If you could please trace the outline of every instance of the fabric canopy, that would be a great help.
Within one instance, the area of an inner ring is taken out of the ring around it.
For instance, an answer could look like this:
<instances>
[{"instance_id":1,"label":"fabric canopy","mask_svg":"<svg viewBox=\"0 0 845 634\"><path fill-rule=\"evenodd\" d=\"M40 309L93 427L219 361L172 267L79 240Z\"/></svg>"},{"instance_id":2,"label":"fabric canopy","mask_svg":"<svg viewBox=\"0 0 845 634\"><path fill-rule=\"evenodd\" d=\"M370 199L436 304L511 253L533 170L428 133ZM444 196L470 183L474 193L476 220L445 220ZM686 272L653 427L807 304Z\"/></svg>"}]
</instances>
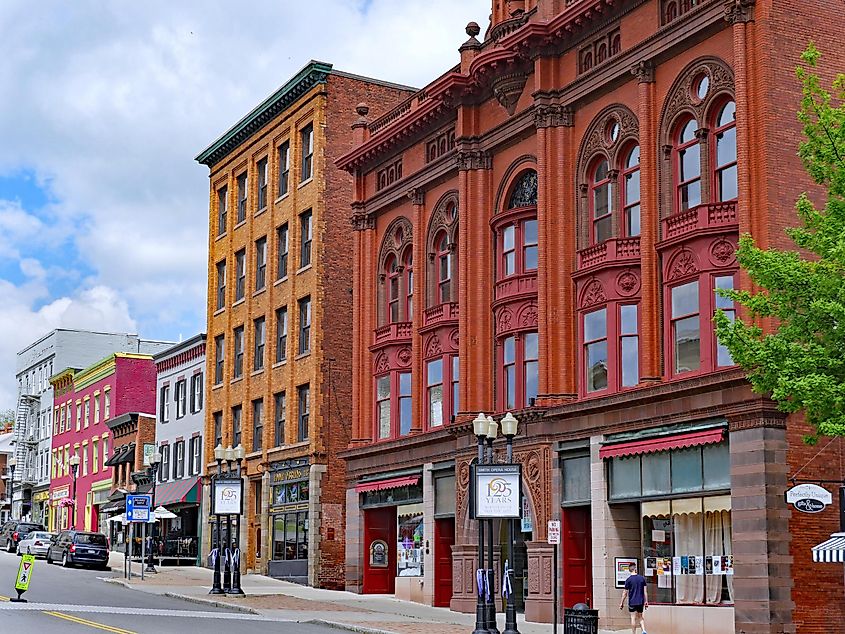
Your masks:
<instances>
[{"instance_id":1,"label":"fabric canopy","mask_svg":"<svg viewBox=\"0 0 845 634\"><path fill-rule=\"evenodd\" d=\"M115 466L127 462L133 462L135 445L133 442L120 448L116 449L114 454L104 463L104 466Z\"/></svg>"},{"instance_id":2,"label":"fabric canopy","mask_svg":"<svg viewBox=\"0 0 845 634\"><path fill-rule=\"evenodd\" d=\"M199 478L192 478L161 483L156 486L155 499L156 506L165 506L182 503L194 503L198 502L197 491L199 482Z\"/></svg>"},{"instance_id":3,"label":"fabric canopy","mask_svg":"<svg viewBox=\"0 0 845 634\"><path fill-rule=\"evenodd\" d=\"M831 534L831 538L811 548L814 562L837 563L845 563L845 532Z\"/></svg>"},{"instance_id":4,"label":"fabric canopy","mask_svg":"<svg viewBox=\"0 0 845 634\"><path fill-rule=\"evenodd\" d=\"M677 449L719 443L724 439L724 428L720 427L701 431L658 437L601 446L599 455L602 459L658 452L673 449Z\"/></svg>"},{"instance_id":5,"label":"fabric canopy","mask_svg":"<svg viewBox=\"0 0 845 634\"><path fill-rule=\"evenodd\" d=\"M408 476L404 477L400 477L378 481L362 483L356 485L356 493L397 488L404 486L416 485L419 482L420 476Z\"/></svg>"}]
</instances>

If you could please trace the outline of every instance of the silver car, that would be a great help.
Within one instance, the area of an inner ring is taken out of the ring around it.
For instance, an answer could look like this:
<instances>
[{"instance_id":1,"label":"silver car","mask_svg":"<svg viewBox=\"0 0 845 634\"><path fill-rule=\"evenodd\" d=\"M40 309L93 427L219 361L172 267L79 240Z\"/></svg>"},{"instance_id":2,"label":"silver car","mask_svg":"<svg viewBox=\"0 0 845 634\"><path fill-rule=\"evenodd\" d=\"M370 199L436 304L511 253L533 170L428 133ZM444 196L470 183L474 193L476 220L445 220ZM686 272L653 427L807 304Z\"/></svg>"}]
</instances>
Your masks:
<instances>
[{"instance_id":1,"label":"silver car","mask_svg":"<svg viewBox=\"0 0 845 634\"><path fill-rule=\"evenodd\" d=\"M27 535L24 539L19 542L17 546L17 552L18 556L25 554L30 554L45 557L48 549L55 535L54 533L41 531L33 531Z\"/></svg>"}]
</instances>

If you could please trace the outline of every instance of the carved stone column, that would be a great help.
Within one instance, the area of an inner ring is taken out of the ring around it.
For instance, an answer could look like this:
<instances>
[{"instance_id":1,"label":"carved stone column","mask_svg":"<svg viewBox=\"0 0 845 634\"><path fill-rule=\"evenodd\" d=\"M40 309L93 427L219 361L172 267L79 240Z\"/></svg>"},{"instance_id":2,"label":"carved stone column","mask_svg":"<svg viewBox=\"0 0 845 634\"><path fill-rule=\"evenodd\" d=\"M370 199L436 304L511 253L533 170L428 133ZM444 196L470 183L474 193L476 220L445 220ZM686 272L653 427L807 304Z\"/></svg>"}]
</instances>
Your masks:
<instances>
[{"instance_id":1,"label":"carved stone column","mask_svg":"<svg viewBox=\"0 0 845 634\"><path fill-rule=\"evenodd\" d=\"M553 621L553 614L555 597L554 584L554 547L543 541L533 541L527 543L528 574L528 595L525 602L525 621L549 623Z\"/></svg>"},{"instance_id":2,"label":"carved stone column","mask_svg":"<svg viewBox=\"0 0 845 634\"><path fill-rule=\"evenodd\" d=\"M425 252L426 230L424 219L424 204L425 194L423 190L417 188L409 191L408 196L413 205L413 214L412 218L413 232L413 299L412 315L407 316L412 323L412 394L424 394L423 357L422 341L418 330L422 323L425 303L424 282L426 278L425 271ZM412 419L410 433L415 434L422 432L423 410L423 398L412 399Z\"/></svg>"},{"instance_id":3,"label":"carved stone column","mask_svg":"<svg viewBox=\"0 0 845 634\"><path fill-rule=\"evenodd\" d=\"M375 282L375 220L365 213L360 203L356 206L353 202L354 260L358 265L353 269L353 312L360 317L353 321L353 378L352 431L350 444L354 446L364 444L372 440L372 425L367 423L370 419L372 390L367 380L370 375L370 359L369 344L375 324L367 317L373 314L367 308L367 301L371 304L376 291Z\"/></svg>"}]
</instances>

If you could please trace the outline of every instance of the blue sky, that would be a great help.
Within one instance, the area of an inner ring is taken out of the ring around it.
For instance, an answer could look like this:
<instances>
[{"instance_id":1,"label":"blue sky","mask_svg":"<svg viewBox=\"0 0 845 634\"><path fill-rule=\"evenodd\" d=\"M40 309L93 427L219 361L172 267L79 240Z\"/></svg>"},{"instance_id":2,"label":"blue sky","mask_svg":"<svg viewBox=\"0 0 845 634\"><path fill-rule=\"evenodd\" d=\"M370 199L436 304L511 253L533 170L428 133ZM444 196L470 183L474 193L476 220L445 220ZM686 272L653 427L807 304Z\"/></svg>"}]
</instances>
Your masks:
<instances>
[{"instance_id":1,"label":"blue sky","mask_svg":"<svg viewBox=\"0 0 845 634\"><path fill-rule=\"evenodd\" d=\"M263 0L250 4L250 11L231 12L231 3L218 0L151 1L143 3L122 3L6 0L0 4L0 83L5 89L0 105L0 303L0 367L7 368L0 381L0 410L15 405L15 353L54 327L138 332L142 337L175 340L189 337L205 327L208 172L192 158L311 59L327 61L339 69L420 87L459 61L457 49L466 38L464 27L470 20L486 26L491 0L316 0L300 4Z\"/></svg>"}]
</instances>

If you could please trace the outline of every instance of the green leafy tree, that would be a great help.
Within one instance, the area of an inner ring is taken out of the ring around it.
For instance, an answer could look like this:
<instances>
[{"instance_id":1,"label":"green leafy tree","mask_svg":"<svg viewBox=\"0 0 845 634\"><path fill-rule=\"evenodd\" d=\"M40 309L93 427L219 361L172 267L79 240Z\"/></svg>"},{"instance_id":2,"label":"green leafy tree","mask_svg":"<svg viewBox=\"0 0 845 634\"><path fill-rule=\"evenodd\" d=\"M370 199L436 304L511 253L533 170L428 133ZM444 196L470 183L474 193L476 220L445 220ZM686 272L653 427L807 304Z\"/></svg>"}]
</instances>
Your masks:
<instances>
[{"instance_id":1,"label":"green leafy tree","mask_svg":"<svg viewBox=\"0 0 845 634\"><path fill-rule=\"evenodd\" d=\"M795 71L804 88L798 115L805 136L798 153L811 179L827 190L827 200L823 209L817 209L805 192L795 205L802 226L787 230L797 250L759 249L750 235L740 237L737 259L761 292L726 291L722 294L747 308L750 321L731 321L719 310L715 317L718 338L730 351L735 362L745 370L755 392L770 394L781 410L791 412L803 411L815 432L804 439L812 444L819 436L844 436L845 429L845 73L836 76L830 91L824 89L816 72L820 54L812 42L801 57L804 64ZM767 332L759 325L767 321L776 327Z\"/></svg>"}]
</instances>

